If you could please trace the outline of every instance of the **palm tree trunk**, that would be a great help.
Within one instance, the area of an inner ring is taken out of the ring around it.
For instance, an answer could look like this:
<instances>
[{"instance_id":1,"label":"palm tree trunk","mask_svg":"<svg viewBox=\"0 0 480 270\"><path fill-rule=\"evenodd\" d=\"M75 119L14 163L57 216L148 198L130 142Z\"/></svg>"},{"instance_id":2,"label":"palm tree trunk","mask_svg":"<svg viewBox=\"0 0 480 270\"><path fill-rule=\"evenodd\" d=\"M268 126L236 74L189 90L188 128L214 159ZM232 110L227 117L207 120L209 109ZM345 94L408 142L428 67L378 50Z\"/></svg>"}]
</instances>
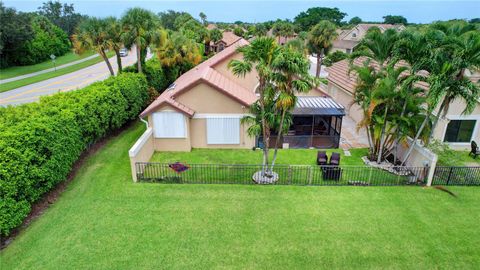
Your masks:
<instances>
[{"instance_id":1,"label":"palm tree trunk","mask_svg":"<svg viewBox=\"0 0 480 270\"><path fill-rule=\"evenodd\" d=\"M114 49L116 55L117 65L118 72L116 73L118 74L122 73L122 62L120 54L119 49Z\"/></svg>"},{"instance_id":2,"label":"palm tree trunk","mask_svg":"<svg viewBox=\"0 0 480 270\"><path fill-rule=\"evenodd\" d=\"M398 144L400 139L400 130L397 124L396 137L394 143L394 150L395 148L394 157L394 166L397 161ZM406 98L403 106L402 111L399 118L402 118L406 110L407 100Z\"/></svg>"},{"instance_id":3,"label":"palm tree trunk","mask_svg":"<svg viewBox=\"0 0 480 270\"><path fill-rule=\"evenodd\" d=\"M387 125L387 121L386 119L388 110L388 106L386 106L384 116L384 125L383 123L380 139L380 146L378 155L377 159L377 163L381 164L380 163L382 158L382 154L384 145L384 141L385 131Z\"/></svg>"},{"instance_id":4,"label":"palm tree trunk","mask_svg":"<svg viewBox=\"0 0 480 270\"><path fill-rule=\"evenodd\" d=\"M319 78L321 72L321 68L323 55L323 48L320 53L317 53L317 57L316 70L316 77Z\"/></svg>"},{"instance_id":5,"label":"palm tree trunk","mask_svg":"<svg viewBox=\"0 0 480 270\"><path fill-rule=\"evenodd\" d=\"M287 110L282 110L282 113L281 118L279 131L277 137L275 144L274 153L271 165L271 171L273 171L273 170L277 156L279 143L283 133L283 128L286 111Z\"/></svg>"},{"instance_id":6,"label":"palm tree trunk","mask_svg":"<svg viewBox=\"0 0 480 270\"><path fill-rule=\"evenodd\" d=\"M421 134L427 122L428 122L429 116L430 113L427 113L424 120L421 125L416 134L414 139L405 156L402 161L401 166L403 166L409 157L415 146L417 141Z\"/></svg>"},{"instance_id":7,"label":"palm tree trunk","mask_svg":"<svg viewBox=\"0 0 480 270\"><path fill-rule=\"evenodd\" d=\"M434 121L432 127L430 131L429 137L425 145L429 145L429 144L433 138L434 134L434 132L438 124L440 117L442 117L444 109L448 101L447 102L447 98L444 98L437 114L437 116Z\"/></svg>"},{"instance_id":8,"label":"palm tree trunk","mask_svg":"<svg viewBox=\"0 0 480 270\"><path fill-rule=\"evenodd\" d=\"M138 73L143 73L142 71L141 54L141 50L139 42L137 42L136 46L137 62Z\"/></svg>"},{"instance_id":9,"label":"palm tree trunk","mask_svg":"<svg viewBox=\"0 0 480 270\"><path fill-rule=\"evenodd\" d=\"M100 48L99 53L102 57L106 64L109 70L111 75L113 76L115 75L113 69L105 52L102 48L101 50Z\"/></svg>"}]
</instances>

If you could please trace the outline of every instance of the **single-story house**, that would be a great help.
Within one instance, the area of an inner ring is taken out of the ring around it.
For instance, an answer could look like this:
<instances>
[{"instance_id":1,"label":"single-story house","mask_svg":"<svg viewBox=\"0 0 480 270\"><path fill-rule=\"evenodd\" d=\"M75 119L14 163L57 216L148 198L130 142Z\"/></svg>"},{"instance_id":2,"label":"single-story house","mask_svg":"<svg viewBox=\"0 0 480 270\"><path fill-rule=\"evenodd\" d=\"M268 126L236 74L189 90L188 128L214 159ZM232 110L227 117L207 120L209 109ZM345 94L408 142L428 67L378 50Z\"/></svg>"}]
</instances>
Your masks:
<instances>
[{"instance_id":1,"label":"single-story house","mask_svg":"<svg viewBox=\"0 0 480 270\"><path fill-rule=\"evenodd\" d=\"M332 52L337 51L341 51L348 54L352 53L357 45L358 45L370 28L375 27L379 28L381 32L383 32L388 29L394 28L398 31L403 31L406 27L402 25L384 24L369 24L363 23L357 25L351 29L338 31L338 36L336 40L332 44Z\"/></svg>"},{"instance_id":2,"label":"single-story house","mask_svg":"<svg viewBox=\"0 0 480 270\"><path fill-rule=\"evenodd\" d=\"M209 50L216 53L223 51L226 48L230 46L240 40L242 38L229 31L223 31L222 34L222 39L216 42L211 41L210 43Z\"/></svg>"},{"instance_id":3,"label":"single-story house","mask_svg":"<svg viewBox=\"0 0 480 270\"><path fill-rule=\"evenodd\" d=\"M255 91L258 84L257 74L253 71L244 77L236 77L227 66L232 59L242 59L242 55L237 51L238 47L248 45L248 41L241 39L181 76L151 104L141 113L140 117L148 120L148 125L152 130L152 147L157 151L189 151L193 148L252 148L260 145L258 138L250 137L247 133L248 126L241 123L240 119L249 113L248 109L258 98ZM344 108L327 95L322 89L316 88L298 98L298 102L293 112L293 123L287 135L283 136L282 143L284 147L297 147L301 148L316 147L321 148L338 147L340 138L342 118L344 114Z\"/></svg>"},{"instance_id":4,"label":"single-story house","mask_svg":"<svg viewBox=\"0 0 480 270\"><path fill-rule=\"evenodd\" d=\"M434 138L448 144L455 149L468 149L472 140L480 143L480 100L471 115L461 115L465 107L465 103L461 100L455 100L449 107L447 114L445 119L440 119L438 124L434 132ZM353 103L353 97L357 82L357 77L354 72L349 74L349 65L348 60L342 60L332 65L329 69L327 92L334 100L344 106L346 114L358 123L362 120L363 116L361 108L357 105ZM353 65L362 65L363 60L359 58L354 61ZM470 78L474 81L478 82L478 74L472 74ZM422 82L420 86L428 89L428 84Z\"/></svg>"}]
</instances>

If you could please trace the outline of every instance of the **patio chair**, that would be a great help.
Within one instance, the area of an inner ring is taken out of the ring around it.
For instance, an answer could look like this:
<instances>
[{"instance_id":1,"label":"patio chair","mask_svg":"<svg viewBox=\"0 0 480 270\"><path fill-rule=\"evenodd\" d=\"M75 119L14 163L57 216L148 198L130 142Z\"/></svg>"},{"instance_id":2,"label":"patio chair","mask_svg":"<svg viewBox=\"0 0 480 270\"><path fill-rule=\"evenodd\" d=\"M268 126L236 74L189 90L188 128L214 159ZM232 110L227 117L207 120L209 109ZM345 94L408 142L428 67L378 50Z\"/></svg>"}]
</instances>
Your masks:
<instances>
[{"instance_id":1,"label":"patio chair","mask_svg":"<svg viewBox=\"0 0 480 270\"><path fill-rule=\"evenodd\" d=\"M336 166L340 165L340 154L335 152L333 152L331 156L329 165L332 165Z\"/></svg>"},{"instance_id":2,"label":"patio chair","mask_svg":"<svg viewBox=\"0 0 480 270\"><path fill-rule=\"evenodd\" d=\"M328 157L325 151L318 151L317 156L317 165L327 165Z\"/></svg>"},{"instance_id":3,"label":"patio chair","mask_svg":"<svg viewBox=\"0 0 480 270\"><path fill-rule=\"evenodd\" d=\"M472 141L471 144L471 152L470 151L469 155L472 154L474 157L475 159L479 154L480 156L480 150L475 141Z\"/></svg>"}]
</instances>

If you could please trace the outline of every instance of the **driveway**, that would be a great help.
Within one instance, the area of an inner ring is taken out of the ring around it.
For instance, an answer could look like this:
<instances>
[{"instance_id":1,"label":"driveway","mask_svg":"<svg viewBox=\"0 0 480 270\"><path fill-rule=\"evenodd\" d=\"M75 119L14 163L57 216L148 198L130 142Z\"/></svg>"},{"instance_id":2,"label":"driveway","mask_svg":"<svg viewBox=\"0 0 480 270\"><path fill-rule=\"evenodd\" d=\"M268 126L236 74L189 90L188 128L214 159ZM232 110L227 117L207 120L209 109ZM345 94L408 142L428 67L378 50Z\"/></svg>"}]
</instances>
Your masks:
<instances>
[{"instance_id":1,"label":"driveway","mask_svg":"<svg viewBox=\"0 0 480 270\"><path fill-rule=\"evenodd\" d=\"M66 92L82 88L94 82L103 80L109 77L110 73L104 61L98 63L80 70L43 81L25 86L5 92L0 93L0 106L14 105L19 104L33 102L38 100L40 96L51 95L60 92ZM132 65L136 62L136 54L132 49L126 57L122 57L122 64L124 67ZM115 72L117 71L116 56L109 59ZM152 57L150 53L147 57L148 58Z\"/></svg>"}]
</instances>

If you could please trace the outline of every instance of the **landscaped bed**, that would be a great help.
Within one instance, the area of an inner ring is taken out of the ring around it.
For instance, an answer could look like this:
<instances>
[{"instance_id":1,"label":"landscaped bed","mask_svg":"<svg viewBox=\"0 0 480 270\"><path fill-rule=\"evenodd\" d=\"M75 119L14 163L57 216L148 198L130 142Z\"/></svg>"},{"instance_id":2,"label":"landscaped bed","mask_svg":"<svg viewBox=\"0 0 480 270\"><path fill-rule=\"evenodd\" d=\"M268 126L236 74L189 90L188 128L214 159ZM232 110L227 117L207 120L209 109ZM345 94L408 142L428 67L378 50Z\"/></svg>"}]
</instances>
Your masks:
<instances>
[{"instance_id":1,"label":"landscaped bed","mask_svg":"<svg viewBox=\"0 0 480 270\"><path fill-rule=\"evenodd\" d=\"M140 184L131 182L128 150L143 131L143 126L138 124L106 144L104 148L87 160L63 195L36 221L18 236L0 255L1 269L212 269L216 268L239 269L326 269L390 268L401 269L472 269L480 265L480 236L477 225L480 218L480 187L450 187L457 197L432 188L408 187L315 187L216 185L174 185Z\"/></svg>"}]
</instances>

